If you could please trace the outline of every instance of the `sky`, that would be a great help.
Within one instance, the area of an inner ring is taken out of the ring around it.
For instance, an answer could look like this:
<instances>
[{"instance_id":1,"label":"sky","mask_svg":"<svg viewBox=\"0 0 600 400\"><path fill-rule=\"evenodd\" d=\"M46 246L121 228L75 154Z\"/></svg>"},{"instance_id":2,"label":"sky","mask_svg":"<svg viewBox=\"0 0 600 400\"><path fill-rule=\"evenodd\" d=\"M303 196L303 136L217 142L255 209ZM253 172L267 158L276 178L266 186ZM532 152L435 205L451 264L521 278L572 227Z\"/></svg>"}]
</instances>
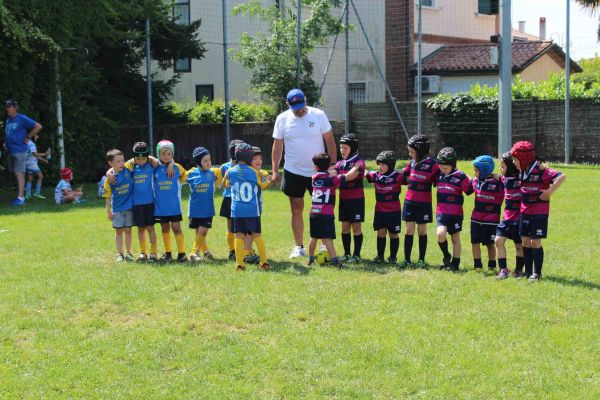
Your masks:
<instances>
[{"instance_id":1,"label":"sky","mask_svg":"<svg viewBox=\"0 0 600 400\"><path fill-rule=\"evenodd\" d=\"M539 36L539 17L546 17L546 37L565 48L566 40L566 4L566 0L512 0L512 26L518 30L518 21L526 21L525 32ZM583 58L591 58L600 53L600 45L597 41L597 32L599 21L599 14L591 15L589 11L583 8L573 0L571 0L571 43L570 47L571 53L571 58L578 61Z\"/></svg>"}]
</instances>

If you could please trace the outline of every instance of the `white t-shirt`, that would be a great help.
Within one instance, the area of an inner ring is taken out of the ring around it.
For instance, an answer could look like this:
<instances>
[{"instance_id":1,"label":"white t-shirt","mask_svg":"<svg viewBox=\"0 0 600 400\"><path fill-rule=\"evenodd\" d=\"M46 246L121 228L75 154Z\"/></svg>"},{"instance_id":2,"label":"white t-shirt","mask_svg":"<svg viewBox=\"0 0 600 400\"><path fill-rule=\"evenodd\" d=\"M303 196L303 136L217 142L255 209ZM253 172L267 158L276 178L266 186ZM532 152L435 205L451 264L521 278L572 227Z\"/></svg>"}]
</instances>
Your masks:
<instances>
[{"instance_id":1,"label":"white t-shirt","mask_svg":"<svg viewBox=\"0 0 600 400\"><path fill-rule=\"evenodd\" d=\"M311 177L314 172L312 158L315 154L320 153L325 151L323 135L332 129L331 125L326 115L322 110L311 107L307 107L307 113L301 117L297 117L290 109L278 115L274 128L273 138L283 140L285 151L285 158L284 169L295 174L307 177Z\"/></svg>"}]
</instances>

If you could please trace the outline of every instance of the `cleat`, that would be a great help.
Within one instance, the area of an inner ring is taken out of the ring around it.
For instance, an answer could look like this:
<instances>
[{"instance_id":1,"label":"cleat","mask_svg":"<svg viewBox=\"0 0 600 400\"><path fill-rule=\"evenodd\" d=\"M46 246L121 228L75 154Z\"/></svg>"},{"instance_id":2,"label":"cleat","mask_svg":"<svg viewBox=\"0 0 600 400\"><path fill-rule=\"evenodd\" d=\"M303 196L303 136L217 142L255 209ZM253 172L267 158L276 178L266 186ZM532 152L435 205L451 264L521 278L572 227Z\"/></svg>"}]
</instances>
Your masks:
<instances>
[{"instance_id":1,"label":"cleat","mask_svg":"<svg viewBox=\"0 0 600 400\"><path fill-rule=\"evenodd\" d=\"M179 253L176 260L177 263L184 263L188 261L188 260L185 253Z\"/></svg>"},{"instance_id":2,"label":"cleat","mask_svg":"<svg viewBox=\"0 0 600 400\"><path fill-rule=\"evenodd\" d=\"M302 246L295 246L292 251L289 258L300 258L305 257L307 256L306 249Z\"/></svg>"},{"instance_id":3,"label":"cleat","mask_svg":"<svg viewBox=\"0 0 600 400\"><path fill-rule=\"evenodd\" d=\"M412 265L411 261L407 260L405 260L397 264L397 268L400 269L406 269L411 267Z\"/></svg>"},{"instance_id":4,"label":"cleat","mask_svg":"<svg viewBox=\"0 0 600 400\"><path fill-rule=\"evenodd\" d=\"M424 260L418 260L417 263L414 264L414 268L418 268L425 269L428 267L428 263L427 265Z\"/></svg>"},{"instance_id":5,"label":"cleat","mask_svg":"<svg viewBox=\"0 0 600 400\"><path fill-rule=\"evenodd\" d=\"M122 254L118 254L115 261L118 263L124 262L125 260L124 256Z\"/></svg>"},{"instance_id":6,"label":"cleat","mask_svg":"<svg viewBox=\"0 0 600 400\"><path fill-rule=\"evenodd\" d=\"M509 268L505 268L501 269L496 277L498 279L505 279L509 277L510 273L511 272L507 269Z\"/></svg>"},{"instance_id":7,"label":"cleat","mask_svg":"<svg viewBox=\"0 0 600 400\"><path fill-rule=\"evenodd\" d=\"M203 255L205 260L214 260L214 258L213 254L209 251L207 250Z\"/></svg>"},{"instance_id":8,"label":"cleat","mask_svg":"<svg viewBox=\"0 0 600 400\"><path fill-rule=\"evenodd\" d=\"M45 199L47 198L40 193L34 193L32 197L38 199Z\"/></svg>"},{"instance_id":9,"label":"cleat","mask_svg":"<svg viewBox=\"0 0 600 400\"><path fill-rule=\"evenodd\" d=\"M348 254L346 255L345 255L338 257L338 260L342 262L346 262L347 261L351 258L352 258L352 256Z\"/></svg>"},{"instance_id":10,"label":"cleat","mask_svg":"<svg viewBox=\"0 0 600 400\"><path fill-rule=\"evenodd\" d=\"M397 259L394 257L388 257L387 262L387 263L391 264L395 264L397 263Z\"/></svg>"},{"instance_id":11,"label":"cleat","mask_svg":"<svg viewBox=\"0 0 600 400\"><path fill-rule=\"evenodd\" d=\"M235 261L235 250L230 250L228 258L229 258L229 261Z\"/></svg>"},{"instance_id":12,"label":"cleat","mask_svg":"<svg viewBox=\"0 0 600 400\"><path fill-rule=\"evenodd\" d=\"M360 257L353 256L349 256L346 260L341 260L340 258L340 261L344 261L349 264L353 264L357 263L361 261Z\"/></svg>"},{"instance_id":13,"label":"cleat","mask_svg":"<svg viewBox=\"0 0 600 400\"><path fill-rule=\"evenodd\" d=\"M513 273L513 277L516 279L521 279L525 277L525 274L523 272L519 271L516 271L516 269Z\"/></svg>"},{"instance_id":14,"label":"cleat","mask_svg":"<svg viewBox=\"0 0 600 400\"><path fill-rule=\"evenodd\" d=\"M151 253L148 259L148 262L153 263L158 262L158 258L156 253Z\"/></svg>"},{"instance_id":15,"label":"cleat","mask_svg":"<svg viewBox=\"0 0 600 400\"><path fill-rule=\"evenodd\" d=\"M20 200L19 198L15 198L11 203L11 206L15 207L24 206L25 204L25 200Z\"/></svg>"},{"instance_id":16,"label":"cleat","mask_svg":"<svg viewBox=\"0 0 600 400\"><path fill-rule=\"evenodd\" d=\"M169 263L174 261L172 257L172 256L171 252L165 252L160 258L158 261L162 263Z\"/></svg>"},{"instance_id":17,"label":"cleat","mask_svg":"<svg viewBox=\"0 0 600 400\"><path fill-rule=\"evenodd\" d=\"M141 263L149 261L148 260L148 258L146 254L142 253L138 256L138 257L136 261Z\"/></svg>"},{"instance_id":18,"label":"cleat","mask_svg":"<svg viewBox=\"0 0 600 400\"><path fill-rule=\"evenodd\" d=\"M196 253L192 253L189 258L189 261L194 264L197 263L199 263L201 260L200 256Z\"/></svg>"},{"instance_id":19,"label":"cleat","mask_svg":"<svg viewBox=\"0 0 600 400\"><path fill-rule=\"evenodd\" d=\"M244 259L244 262L250 264L259 264L260 259L258 255L253 251L255 250L251 250L251 253L247 255Z\"/></svg>"},{"instance_id":20,"label":"cleat","mask_svg":"<svg viewBox=\"0 0 600 400\"><path fill-rule=\"evenodd\" d=\"M245 271L246 267L242 265L237 265L236 270L239 271Z\"/></svg>"},{"instance_id":21,"label":"cleat","mask_svg":"<svg viewBox=\"0 0 600 400\"><path fill-rule=\"evenodd\" d=\"M130 262L134 260L134 259L133 255L129 252L125 253L124 257L125 261L126 261Z\"/></svg>"},{"instance_id":22,"label":"cleat","mask_svg":"<svg viewBox=\"0 0 600 400\"><path fill-rule=\"evenodd\" d=\"M29 194L26 194L25 196L25 200L29 200L33 197Z\"/></svg>"},{"instance_id":23,"label":"cleat","mask_svg":"<svg viewBox=\"0 0 600 400\"><path fill-rule=\"evenodd\" d=\"M528 278L529 283L530 282L532 282L532 283L541 281L542 277L540 274L534 273Z\"/></svg>"},{"instance_id":24,"label":"cleat","mask_svg":"<svg viewBox=\"0 0 600 400\"><path fill-rule=\"evenodd\" d=\"M443 260L443 265L442 265L438 268L441 270L446 269L444 270L449 270L450 268L451 257L444 257Z\"/></svg>"},{"instance_id":25,"label":"cleat","mask_svg":"<svg viewBox=\"0 0 600 400\"><path fill-rule=\"evenodd\" d=\"M384 263L384 259L378 256L376 256L372 261L373 263L378 264L382 264Z\"/></svg>"},{"instance_id":26,"label":"cleat","mask_svg":"<svg viewBox=\"0 0 600 400\"><path fill-rule=\"evenodd\" d=\"M261 269L265 271L269 271L270 270L270 266L269 263L264 263L261 265Z\"/></svg>"}]
</instances>

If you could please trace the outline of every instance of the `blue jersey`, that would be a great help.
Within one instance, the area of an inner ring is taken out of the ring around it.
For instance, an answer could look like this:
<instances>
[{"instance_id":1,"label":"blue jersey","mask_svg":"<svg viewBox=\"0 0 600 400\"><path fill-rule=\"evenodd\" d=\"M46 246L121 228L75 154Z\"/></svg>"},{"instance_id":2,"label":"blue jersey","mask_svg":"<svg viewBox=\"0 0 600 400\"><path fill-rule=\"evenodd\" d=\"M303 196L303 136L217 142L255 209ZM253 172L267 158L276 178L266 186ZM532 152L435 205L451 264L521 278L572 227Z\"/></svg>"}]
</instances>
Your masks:
<instances>
[{"instance_id":1,"label":"blue jersey","mask_svg":"<svg viewBox=\"0 0 600 400\"><path fill-rule=\"evenodd\" d=\"M182 214L181 205L181 187L186 178L187 173L182 166L176 163L174 169L175 173L173 178L168 178L166 174L167 166L162 164L155 168L153 174L153 181L155 200L154 198L155 210L155 216L173 216Z\"/></svg>"},{"instance_id":2,"label":"blue jersey","mask_svg":"<svg viewBox=\"0 0 600 400\"><path fill-rule=\"evenodd\" d=\"M226 185L230 186L232 202L231 209L231 214L232 218L258 217L261 215L261 188L269 187L262 180L259 172L255 169L245 164L239 164L229 169L228 173L228 177Z\"/></svg>"},{"instance_id":3,"label":"blue jersey","mask_svg":"<svg viewBox=\"0 0 600 400\"><path fill-rule=\"evenodd\" d=\"M133 195L133 181L131 173L128 169L124 168L121 172L115 174L116 183L112 184L107 180L105 180L103 198L112 198L112 212L119 212L131 210L133 205L132 199Z\"/></svg>"},{"instance_id":4,"label":"blue jersey","mask_svg":"<svg viewBox=\"0 0 600 400\"><path fill-rule=\"evenodd\" d=\"M7 118L5 122L5 142L8 152L12 154L18 153L28 152L28 147L24 140L28 132L35 127L36 122L30 118L22 114L17 113L14 118Z\"/></svg>"},{"instance_id":5,"label":"blue jersey","mask_svg":"<svg viewBox=\"0 0 600 400\"><path fill-rule=\"evenodd\" d=\"M187 179L186 181L189 185L191 190L190 199L188 205L188 216L191 218L207 218L215 216L214 199L214 189L218 179L218 168L212 168L208 170L202 170L196 167L188 171Z\"/></svg>"},{"instance_id":6,"label":"blue jersey","mask_svg":"<svg viewBox=\"0 0 600 400\"><path fill-rule=\"evenodd\" d=\"M227 171L231 168L236 165L230 161L221 165L218 170L218 176L217 174L218 179L223 179ZM223 190L223 197L231 197L231 188L229 187L225 187L224 185Z\"/></svg>"},{"instance_id":7,"label":"blue jersey","mask_svg":"<svg viewBox=\"0 0 600 400\"><path fill-rule=\"evenodd\" d=\"M125 167L131 171L134 180L133 199L133 205L142 205L155 203L154 202L153 175L154 167L149 161L143 166L138 165L133 159L126 162Z\"/></svg>"}]
</instances>

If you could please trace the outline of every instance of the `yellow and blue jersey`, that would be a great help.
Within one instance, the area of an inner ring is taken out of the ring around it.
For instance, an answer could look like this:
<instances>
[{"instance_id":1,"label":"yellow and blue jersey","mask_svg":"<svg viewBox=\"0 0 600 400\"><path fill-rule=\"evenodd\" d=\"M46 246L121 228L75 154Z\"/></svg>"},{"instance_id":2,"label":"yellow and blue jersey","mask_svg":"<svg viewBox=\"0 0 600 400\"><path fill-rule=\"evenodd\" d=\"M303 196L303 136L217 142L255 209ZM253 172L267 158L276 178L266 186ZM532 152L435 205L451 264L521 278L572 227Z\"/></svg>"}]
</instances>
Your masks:
<instances>
[{"instance_id":1,"label":"yellow and blue jersey","mask_svg":"<svg viewBox=\"0 0 600 400\"><path fill-rule=\"evenodd\" d=\"M230 187L232 200L231 211L232 218L260 217L262 211L261 198L261 190L269 188L270 182L266 181L264 183L259 171L245 164L239 164L229 169L224 186Z\"/></svg>"},{"instance_id":2,"label":"yellow and blue jersey","mask_svg":"<svg viewBox=\"0 0 600 400\"><path fill-rule=\"evenodd\" d=\"M181 186L186 180L187 176L187 172L180 164L174 163L174 176L171 178L167 177L166 172L168 166L162 164L156 167L153 172L154 199L155 209L155 216L173 216L182 214L181 203Z\"/></svg>"},{"instance_id":3,"label":"yellow and blue jersey","mask_svg":"<svg viewBox=\"0 0 600 400\"><path fill-rule=\"evenodd\" d=\"M217 177L221 182L225 176L225 175L229 169L236 165L230 161L221 165L218 169ZM223 197L231 197L231 190L229 187L223 186Z\"/></svg>"},{"instance_id":4,"label":"yellow and blue jersey","mask_svg":"<svg viewBox=\"0 0 600 400\"><path fill-rule=\"evenodd\" d=\"M219 173L219 168L212 168L208 170L203 170L195 166L187 172L187 177L186 181L189 185L191 190L190 199L188 205L188 216L191 218L208 218L215 216L214 199L214 192L215 186L220 184Z\"/></svg>"},{"instance_id":5,"label":"yellow and blue jersey","mask_svg":"<svg viewBox=\"0 0 600 400\"><path fill-rule=\"evenodd\" d=\"M114 175L116 180L116 184L111 184L108 179L104 181L103 196L105 198L112 198L112 212L119 212L131 210L133 205L132 199L133 195L133 180L131 172L126 168Z\"/></svg>"},{"instance_id":6,"label":"yellow and blue jersey","mask_svg":"<svg viewBox=\"0 0 600 400\"><path fill-rule=\"evenodd\" d=\"M132 175L134 183L133 192L133 205L142 205L155 203L154 202L153 173L154 169L153 165L148 161L143 167L135 163L134 159L130 159L125 163L125 167L132 172Z\"/></svg>"},{"instance_id":7,"label":"yellow and blue jersey","mask_svg":"<svg viewBox=\"0 0 600 400\"><path fill-rule=\"evenodd\" d=\"M265 190L265 189L269 188L271 184L272 183L268 181L269 172L264 170L259 170L259 174L262 184L261 189ZM262 207L263 203L262 196L262 191L263 190L259 191L259 196L260 212L262 216Z\"/></svg>"}]
</instances>

